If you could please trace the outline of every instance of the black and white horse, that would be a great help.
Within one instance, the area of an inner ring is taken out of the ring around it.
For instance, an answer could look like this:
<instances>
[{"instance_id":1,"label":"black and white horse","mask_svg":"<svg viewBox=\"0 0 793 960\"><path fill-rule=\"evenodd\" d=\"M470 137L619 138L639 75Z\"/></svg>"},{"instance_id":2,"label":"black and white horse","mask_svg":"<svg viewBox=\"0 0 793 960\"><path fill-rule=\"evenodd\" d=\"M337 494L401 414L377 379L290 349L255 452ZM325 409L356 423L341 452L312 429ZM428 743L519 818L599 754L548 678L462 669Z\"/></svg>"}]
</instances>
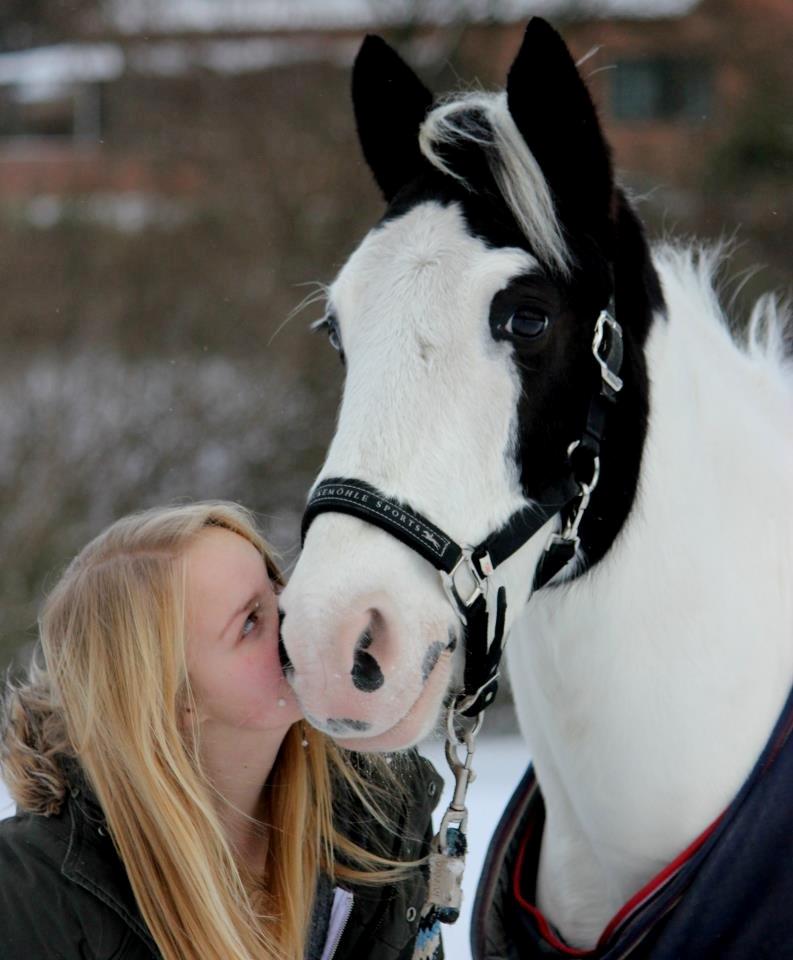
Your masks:
<instances>
[{"instance_id":1,"label":"black and white horse","mask_svg":"<svg viewBox=\"0 0 793 960\"><path fill-rule=\"evenodd\" d=\"M337 432L317 481L356 481L325 493L367 500L362 510L404 512L399 537L355 512L322 512L308 528L304 550L282 599L283 640L292 682L310 721L353 749L393 750L415 743L435 725L444 702L463 683L463 624L431 562L409 538L479 544L536 505L540 527L490 574L481 564L469 586L506 599L507 656L520 727L528 743L546 808L536 889L537 904L571 946L592 948L611 916L726 808L760 755L793 683L793 379L784 348L785 315L769 297L756 304L745 336L732 335L713 292L717 256L689 246L650 248L628 199L614 182L609 153L588 93L563 42L547 23L532 19L502 94L473 93L437 102L401 59L379 38L367 38L354 65L353 98L362 149L388 204L386 213L353 253L330 288L325 323L347 366ZM553 534L574 556L546 585L531 590ZM589 433L597 435L592 455L583 465L575 460ZM573 477L577 497L569 502L557 490ZM611 346L592 349L596 330ZM619 338L623 357L608 357Z\"/></svg>"}]
</instances>

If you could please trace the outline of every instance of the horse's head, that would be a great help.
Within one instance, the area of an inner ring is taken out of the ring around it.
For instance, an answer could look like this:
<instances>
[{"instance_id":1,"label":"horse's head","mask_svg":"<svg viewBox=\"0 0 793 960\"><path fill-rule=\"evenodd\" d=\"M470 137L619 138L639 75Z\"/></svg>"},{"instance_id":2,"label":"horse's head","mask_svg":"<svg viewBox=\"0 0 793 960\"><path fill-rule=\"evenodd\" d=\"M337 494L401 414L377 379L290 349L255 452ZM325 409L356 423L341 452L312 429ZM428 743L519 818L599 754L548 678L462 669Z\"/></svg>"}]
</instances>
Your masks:
<instances>
[{"instance_id":1,"label":"horse's head","mask_svg":"<svg viewBox=\"0 0 793 960\"><path fill-rule=\"evenodd\" d=\"M346 477L365 481L390 499L412 507L460 544L477 544L569 471L568 447L584 432L590 400L599 383L591 348L596 320L614 293L615 238L620 229L643 249L640 231L621 195L614 190L609 156L589 94L563 41L546 23L532 19L502 94L476 93L434 104L430 93L384 41L367 37L354 66L353 97L362 150L389 205L385 215L351 256L330 289L326 324L346 366L346 381L336 434L318 479ZM290 677L309 720L350 746L390 750L416 741L433 726L445 695L461 681L461 624L432 565L398 539L355 516L323 512L309 528L302 555L283 597L283 655L291 661ZM498 572L509 597L506 627L526 602L539 560L559 518L552 518ZM591 552L604 553L598 522L604 513L592 517ZM627 376L637 363L631 340L643 333L626 334Z\"/></svg>"}]
</instances>

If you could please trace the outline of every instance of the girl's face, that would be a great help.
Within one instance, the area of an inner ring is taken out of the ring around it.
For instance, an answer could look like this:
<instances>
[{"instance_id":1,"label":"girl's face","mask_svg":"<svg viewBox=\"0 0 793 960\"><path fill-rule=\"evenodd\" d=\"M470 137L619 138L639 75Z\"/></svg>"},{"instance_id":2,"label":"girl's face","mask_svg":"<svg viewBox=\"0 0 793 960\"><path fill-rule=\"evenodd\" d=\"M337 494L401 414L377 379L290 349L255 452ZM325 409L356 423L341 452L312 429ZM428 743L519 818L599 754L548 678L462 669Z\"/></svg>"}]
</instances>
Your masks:
<instances>
[{"instance_id":1,"label":"girl's face","mask_svg":"<svg viewBox=\"0 0 793 960\"><path fill-rule=\"evenodd\" d=\"M220 527L208 527L187 550L186 618L187 622L187 667L201 722L238 731L284 731L302 716L297 700L283 675L278 655L279 623L276 593L262 557L253 545L243 537Z\"/></svg>"}]
</instances>

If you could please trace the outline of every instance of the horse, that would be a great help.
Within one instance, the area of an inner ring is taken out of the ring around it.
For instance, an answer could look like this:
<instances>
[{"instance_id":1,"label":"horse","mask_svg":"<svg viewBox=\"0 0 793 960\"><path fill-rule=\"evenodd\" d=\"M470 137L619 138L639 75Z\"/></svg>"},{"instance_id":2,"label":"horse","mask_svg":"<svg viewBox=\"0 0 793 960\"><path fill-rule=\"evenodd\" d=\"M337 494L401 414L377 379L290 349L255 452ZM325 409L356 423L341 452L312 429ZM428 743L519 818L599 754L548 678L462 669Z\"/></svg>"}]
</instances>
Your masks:
<instances>
[{"instance_id":1,"label":"horse","mask_svg":"<svg viewBox=\"0 0 793 960\"><path fill-rule=\"evenodd\" d=\"M633 204L617 180L593 100L564 41L548 23L532 18L501 93L469 92L436 100L408 65L380 37L366 37L353 66L352 97L362 152L386 201L386 209L328 287L327 311L320 322L347 368L337 427L310 496L302 554L281 599L283 664L309 721L352 750L402 750L426 737L451 701L476 714L491 700L499 668L493 653L504 643L515 708L534 766L521 798L541 796L542 816L532 841L533 875L514 886L547 956L628 956L609 951L638 892L651 899L695 852L700 860L729 825L737 798L770 766L786 763L793 676L793 450L790 431L793 397L786 308L769 294L758 300L741 332L725 318L717 292L720 251L693 243L649 243ZM778 917L761 928L769 952L667 951L663 956L793 956ZM499 950L481 939L475 956L535 956L510 933ZM786 834L772 834L777 850L791 852ZM466 641L476 621L480 638L475 652ZM656 913L680 910L675 898Z\"/></svg>"}]
</instances>

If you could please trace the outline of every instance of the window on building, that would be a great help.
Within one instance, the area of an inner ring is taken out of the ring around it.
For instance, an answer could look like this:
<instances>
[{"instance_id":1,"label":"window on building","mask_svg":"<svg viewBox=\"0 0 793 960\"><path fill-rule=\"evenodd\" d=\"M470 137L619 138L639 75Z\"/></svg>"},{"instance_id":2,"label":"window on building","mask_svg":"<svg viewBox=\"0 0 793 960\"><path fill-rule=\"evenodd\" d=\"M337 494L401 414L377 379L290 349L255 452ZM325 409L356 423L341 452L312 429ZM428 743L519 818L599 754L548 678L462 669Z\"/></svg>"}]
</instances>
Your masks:
<instances>
[{"instance_id":1,"label":"window on building","mask_svg":"<svg viewBox=\"0 0 793 960\"><path fill-rule=\"evenodd\" d=\"M0 138L53 138L73 140L98 139L100 127L100 89L94 84L41 83L0 84Z\"/></svg>"},{"instance_id":2,"label":"window on building","mask_svg":"<svg viewBox=\"0 0 793 960\"><path fill-rule=\"evenodd\" d=\"M619 60L611 73L612 81L611 100L613 117L621 121L670 121L701 122L708 119L712 106L712 68L705 60L665 57Z\"/></svg>"}]
</instances>

